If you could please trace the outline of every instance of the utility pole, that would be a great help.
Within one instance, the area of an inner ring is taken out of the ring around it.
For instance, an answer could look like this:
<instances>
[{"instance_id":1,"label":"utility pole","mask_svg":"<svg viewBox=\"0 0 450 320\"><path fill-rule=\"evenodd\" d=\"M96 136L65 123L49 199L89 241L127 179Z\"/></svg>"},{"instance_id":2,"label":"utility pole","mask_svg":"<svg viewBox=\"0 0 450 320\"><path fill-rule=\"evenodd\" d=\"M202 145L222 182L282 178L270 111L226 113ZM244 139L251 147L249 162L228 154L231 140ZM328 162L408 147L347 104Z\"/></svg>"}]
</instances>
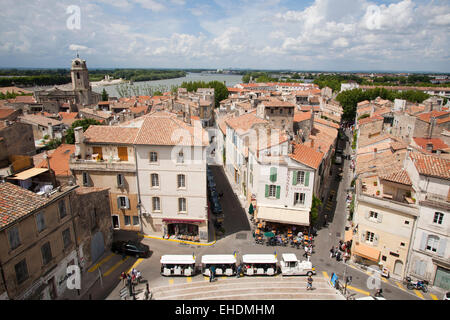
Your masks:
<instances>
[{"instance_id":1,"label":"utility pole","mask_svg":"<svg viewBox=\"0 0 450 320\"><path fill-rule=\"evenodd\" d=\"M348 283L346 275L347 271L347 264L345 264L344 275L345 286L344 287L344 295L346 295L347 281Z\"/></svg>"}]
</instances>

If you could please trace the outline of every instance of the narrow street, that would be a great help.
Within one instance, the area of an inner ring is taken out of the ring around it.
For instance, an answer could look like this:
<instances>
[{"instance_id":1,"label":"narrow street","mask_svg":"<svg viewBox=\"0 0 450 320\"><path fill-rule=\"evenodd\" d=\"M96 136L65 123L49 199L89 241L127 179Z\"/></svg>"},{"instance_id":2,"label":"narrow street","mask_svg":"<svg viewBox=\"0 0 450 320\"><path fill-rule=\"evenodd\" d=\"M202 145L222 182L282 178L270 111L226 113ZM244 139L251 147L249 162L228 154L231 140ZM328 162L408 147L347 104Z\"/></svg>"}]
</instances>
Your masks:
<instances>
[{"instance_id":1,"label":"narrow street","mask_svg":"<svg viewBox=\"0 0 450 320\"><path fill-rule=\"evenodd\" d=\"M189 277L164 277L160 275L160 257L165 254L194 254L197 258L197 265L201 256L205 254L231 254L235 252L239 255L250 253L277 253L278 257L283 253L295 253L299 259L303 259L304 250L287 247L258 245L254 242L251 232L251 227L246 214L227 179L223 169L219 167L211 167L219 191L225 194L220 201L225 214L223 223L225 234L215 238L214 226L210 223L210 243L201 245L146 238L142 238L142 242L149 245L152 255L146 259L131 258L124 260L119 256L107 253L99 260L97 270L91 273L91 277L99 279L98 272L102 273L102 288L98 280L91 289L93 299L104 297L109 300L120 299L120 291L125 287L119 280L119 276L122 271L129 272L133 266L139 269L151 288L156 288L160 291L175 286L182 286L184 291L194 290L188 296L195 297L195 287L188 284L209 281L201 275ZM316 238L314 252L311 259L316 268L317 272L315 277L319 283L328 283L332 274L335 273L343 285L344 273L352 278L352 283L347 286L348 292L356 298L372 295L376 292L368 288L367 281L371 277L369 273L350 264L345 264L330 258L329 249L337 245L339 240L344 236L346 221L346 193L351 181L351 173L349 167L349 160L344 160L342 165L344 174L341 181L336 181L335 176L338 171L335 164L329 183L329 188L325 189L323 211L320 215L317 225L318 234ZM382 279L382 286L385 299L401 300L420 299L437 300L435 296L407 290L402 284L390 279ZM269 284L271 280L267 280L267 290L282 290L277 285L280 275L273 278L273 285ZM350 150L350 142L340 141L344 150L344 154L348 154ZM304 299L314 299L314 294L309 297L299 293L297 297ZM323 216L326 212L328 216L328 224L323 226ZM146 286L144 282L138 286L137 291L142 292ZM88 299L89 294L85 293L82 299ZM231 280L224 277L218 281ZM224 285L232 290L234 286ZM266 299L270 299L269 293Z\"/></svg>"}]
</instances>

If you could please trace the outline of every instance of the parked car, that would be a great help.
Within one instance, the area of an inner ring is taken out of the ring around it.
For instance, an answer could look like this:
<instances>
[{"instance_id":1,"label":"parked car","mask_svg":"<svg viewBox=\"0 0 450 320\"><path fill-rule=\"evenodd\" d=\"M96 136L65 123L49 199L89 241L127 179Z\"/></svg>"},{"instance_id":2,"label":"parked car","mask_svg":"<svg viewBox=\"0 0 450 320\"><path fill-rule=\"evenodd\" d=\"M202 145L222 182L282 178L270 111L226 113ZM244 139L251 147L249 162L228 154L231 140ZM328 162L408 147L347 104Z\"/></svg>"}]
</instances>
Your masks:
<instances>
[{"instance_id":1,"label":"parked car","mask_svg":"<svg viewBox=\"0 0 450 320\"><path fill-rule=\"evenodd\" d=\"M112 252L120 254L124 254L137 257L139 258L140 257L144 258L149 256L150 252L150 250L149 246L145 245L132 241L115 241L117 242L113 242L111 249Z\"/></svg>"}]
</instances>

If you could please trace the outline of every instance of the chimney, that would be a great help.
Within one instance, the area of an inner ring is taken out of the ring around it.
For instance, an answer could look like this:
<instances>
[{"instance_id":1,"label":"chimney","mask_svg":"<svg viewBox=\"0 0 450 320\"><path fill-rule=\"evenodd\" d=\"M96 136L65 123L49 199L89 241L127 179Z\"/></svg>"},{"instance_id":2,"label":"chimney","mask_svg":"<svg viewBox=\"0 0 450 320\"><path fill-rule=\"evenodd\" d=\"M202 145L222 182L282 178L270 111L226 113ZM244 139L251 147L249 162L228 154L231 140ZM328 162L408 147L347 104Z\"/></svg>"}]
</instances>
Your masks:
<instances>
[{"instance_id":1,"label":"chimney","mask_svg":"<svg viewBox=\"0 0 450 320\"><path fill-rule=\"evenodd\" d=\"M428 138L431 139L433 134L434 127L436 126L436 119L435 117L431 117L430 122L430 129Z\"/></svg>"},{"instance_id":2,"label":"chimney","mask_svg":"<svg viewBox=\"0 0 450 320\"><path fill-rule=\"evenodd\" d=\"M426 150L431 153L432 153L433 148L433 144L430 142L429 141L426 145Z\"/></svg>"},{"instance_id":3,"label":"chimney","mask_svg":"<svg viewBox=\"0 0 450 320\"><path fill-rule=\"evenodd\" d=\"M80 125L80 127L76 127L74 130L75 142L75 155L76 157L80 157L83 159L85 159L86 155L86 149L84 141L84 136L83 129Z\"/></svg>"},{"instance_id":4,"label":"chimney","mask_svg":"<svg viewBox=\"0 0 450 320\"><path fill-rule=\"evenodd\" d=\"M52 123L50 122L48 122L48 135L49 135L52 140L53 138L53 130Z\"/></svg>"},{"instance_id":5,"label":"chimney","mask_svg":"<svg viewBox=\"0 0 450 320\"><path fill-rule=\"evenodd\" d=\"M311 139L311 148L314 148L314 139Z\"/></svg>"},{"instance_id":6,"label":"chimney","mask_svg":"<svg viewBox=\"0 0 450 320\"><path fill-rule=\"evenodd\" d=\"M374 148L373 151L373 158L376 159L377 153L377 148Z\"/></svg>"}]
</instances>

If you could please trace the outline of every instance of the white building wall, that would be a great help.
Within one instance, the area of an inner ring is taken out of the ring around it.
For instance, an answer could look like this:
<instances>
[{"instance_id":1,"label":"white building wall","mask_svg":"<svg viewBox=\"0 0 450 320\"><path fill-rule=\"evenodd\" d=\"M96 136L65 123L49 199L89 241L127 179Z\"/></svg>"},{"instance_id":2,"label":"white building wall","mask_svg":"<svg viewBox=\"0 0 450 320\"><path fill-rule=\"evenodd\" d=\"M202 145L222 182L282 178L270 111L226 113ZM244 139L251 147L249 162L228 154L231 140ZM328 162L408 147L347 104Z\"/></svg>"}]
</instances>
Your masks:
<instances>
[{"instance_id":1,"label":"white building wall","mask_svg":"<svg viewBox=\"0 0 450 320\"><path fill-rule=\"evenodd\" d=\"M161 219L165 218L182 219L207 219L207 196L206 161L204 152L205 148L197 147L196 148L188 147L183 148L185 162L182 164L176 163L177 147L167 146L136 146L139 184L139 189L142 203L141 212L150 215L152 219ZM186 198L187 213L178 213L178 198ZM152 207L152 197L160 197L161 212L153 212ZM177 174L184 174L186 187L178 190L177 181ZM159 174L159 187L151 188L151 174ZM158 156L158 163L150 163L149 158L149 152L157 152ZM144 233L154 233L154 231L146 227L144 222Z\"/></svg>"}]
</instances>

